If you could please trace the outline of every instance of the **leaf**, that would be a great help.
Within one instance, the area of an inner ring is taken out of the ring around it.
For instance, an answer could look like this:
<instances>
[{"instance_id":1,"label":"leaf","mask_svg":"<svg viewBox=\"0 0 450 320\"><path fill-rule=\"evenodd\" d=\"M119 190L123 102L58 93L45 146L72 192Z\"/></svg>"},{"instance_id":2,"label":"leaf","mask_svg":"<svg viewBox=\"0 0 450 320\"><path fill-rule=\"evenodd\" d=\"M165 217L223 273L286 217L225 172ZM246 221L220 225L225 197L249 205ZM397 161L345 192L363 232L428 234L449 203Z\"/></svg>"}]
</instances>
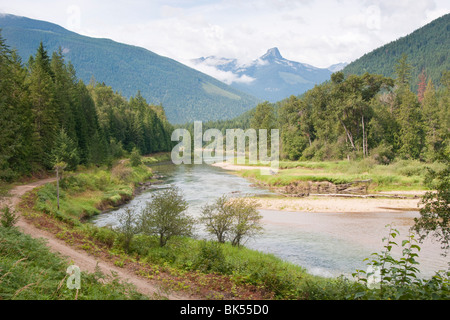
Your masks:
<instances>
[{"instance_id":1,"label":"leaf","mask_svg":"<svg viewBox=\"0 0 450 320\"><path fill-rule=\"evenodd\" d=\"M354 299L358 299L364 297L366 294L366 292L359 292L355 294Z\"/></svg>"}]
</instances>

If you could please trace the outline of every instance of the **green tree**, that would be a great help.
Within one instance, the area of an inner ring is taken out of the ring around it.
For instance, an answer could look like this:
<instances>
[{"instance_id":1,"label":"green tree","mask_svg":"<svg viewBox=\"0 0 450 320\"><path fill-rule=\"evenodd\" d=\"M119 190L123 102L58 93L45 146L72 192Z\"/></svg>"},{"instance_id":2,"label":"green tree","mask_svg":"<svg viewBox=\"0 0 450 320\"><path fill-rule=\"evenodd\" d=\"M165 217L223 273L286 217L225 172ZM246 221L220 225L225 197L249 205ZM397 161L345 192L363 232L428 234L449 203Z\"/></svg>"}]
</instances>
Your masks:
<instances>
[{"instance_id":1,"label":"green tree","mask_svg":"<svg viewBox=\"0 0 450 320\"><path fill-rule=\"evenodd\" d=\"M49 154L53 146L53 140L56 135L58 124L58 108L55 102L55 89L53 79L54 75L51 70L49 57L41 42L34 59L30 59L29 68L29 75L27 78L27 85L29 86L31 103L32 107L34 125L32 142L33 146L33 161L39 166L44 166L48 168L52 167L46 156Z\"/></svg>"},{"instance_id":2,"label":"green tree","mask_svg":"<svg viewBox=\"0 0 450 320\"><path fill-rule=\"evenodd\" d=\"M399 136L398 140L400 144L399 149L399 154L402 158L409 159L420 159L424 143L424 136L422 114L420 109L420 105L417 99L417 96L408 89L406 89L401 94L400 104L398 107L398 114L397 118L400 126Z\"/></svg>"},{"instance_id":3,"label":"green tree","mask_svg":"<svg viewBox=\"0 0 450 320\"><path fill-rule=\"evenodd\" d=\"M71 170L75 170L79 162L79 157L77 147L74 141L69 137L64 129L61 129L56 137L53 148L50 155L52 164L55 165L58 163L63 162L67 164L67 169Z\"/></svg>"},{"instance_id":4,"label":"green tree","mask_svg":"<svg viewBox=\"0 0 450 320\"><path fill-rule=\"evenodd\" d=\"M444 113L440 109L438 100L434 86L431 79L430 79L423 94L422 107L423 111L424 123L425 138L426 158L429 160L434 160L436 155L442 147L443 143L443 138L440 134L441 131L442 117Z\"/></svg>"},{"instance_id":5,"label":"green tree","mask_svg":"<svg viewBox=\"0 0 450 320\"><path fill-rule=\"evenodd\" d=\"M246 240L255 236L261 233L263 229L261 222L262 216L257 209L258 207L256 200L243 198L236 198L231 200L229 204L233 210L234 220L233 226L230 232L230 238L232 246L239 246L243 244Z\"/></svg>"},{"instance_id":6,"label":"green tree","mask_svg":"<svg viewBox=\"0 0 450 320\"><path fill-rule=\"evenodd\" d=\"M131 242L133 238L140 230L137 217L136 218L136 213L129 208L126 209L118 213L118 220L119 224L116 229L123 235L124 241L124 251L129 252Z\"/></svg>"},{"instance_id":7,"label":"green tree","mask_svg":"<svg viewBox=\"0 0 450 320\"><path fill-rule=\"evenodd\" d=\"M152 201L147 203L140 216L140 225L143 233L149 235L157 235L159 238L159 244L161 247L165 246L168 240L175 236L191 236L193 231L194 219L186 213L188 205L182 194L178 188L170 188L163 191L153 194Z\"/></svg>"},{"instance_id":8,"label":"green tree","mask_svg":"<svg viewBox=\"0 0 450 320\"><path fill-rule=\"evenodd\" d=\"M255 112L251 120L250 125L254 130L255 128L259 142L260 140L259 130L263 129L267 130L267 142L268 150L270 150L271 142L271 129L275 129L276 124L276 120L275 113L273 105L266 101L261 103L256 106Z\"/></svg>"},{"instance_id":9,"label":"green tree","mask_svg":"<svg viewBox=\"0 0 450 320\"><path fill-rule=\"evenodd\" d=\"M31 172L31 152L32 148L31 141L31 112L28 96L28 92L25 84L26 70L22 67L20 59L16 53L8 48L5 41L0 35L0 122L0 179L13 181L17 174L26 174Z\"/></svg>"},{"instance_id":10,"label":"green tree","mask_svg":"<svg viewBox=\"0 0 450 320\"><path fill-rule=\"evenodd\" d=\"M207 232L216 236L218 242L223 243L226 241L233 226L235 215L234 217L235 212L232 208L229 203L229 199L227 196L223 195L216 200L213 204L209 204L205 205L202 209L202 214L200 220L206 227Z\"/></svg>"},{"instance_id":11,"label":"green tree","mask_svg":"<svg viewBox=\"0 0 450 320\"><path fill-rule=\"evenodd\" d=\"M407 55L403 53L401 57L397 62L395 66L395 72L397 77L396 80L396 85L400 87L408 87L408 89L410 85L411 75L412 66L409 64Z\"/></svg>"},{"instance_id":12,"label":"green tree","mask_svg":"<svg viewBox=\"0 0 450 320\"><path fill-rule=\"evenodd\" d=\"M395 91L396 96L394 104L395 105L394 112L400 127L397 140L400 145L397 146L401 157L407 159L419 159L423 148L424 140L423 122L421 108L417 96L410 89L409 83L410 79L411 67L407 60L407 56L403 55L396 65L396 83L397 87Z\"/></svg>"},{"instance_id":13,"label":"green tree","mask_svg":"<svg viewBox=\"0 0 450 320\"><path fill-rule=\"evenodd\" d=\"M142 164L141 156L139 151L135 146L131 152L130 161L131 166L136 167Z\"/></svg>"},{"instance_id":14,"label":"green tree","mask_svg":"<svg viewBox=\"0 0 450 320\"><path fill-rule=\"evenodd\" d=\"M19 220L19 216L12 210L7 206L6 206L0 211L2 211L1 218L0 216L0 221L1 225L5 228L10 228L14 226L17 222Z\"/></svg>"},{"instance_id":15,"label":"green tree","mask_svg":"<svg viewBox=\"0 0 450 320\"><path fill-rule=\"evenodd\" d=\"M450 148L447 147L447 149L441 153L440 159L446 165L442 170L436 171L430 169L426 177L426 184L432 191L427 192L422 198L421 202L424 206L419 210L420 214L420 218L415 218L414 230L420 235L422 240L430 234L441 242L443 249L448 250L450 247Z\"/></svg>"},{"instance_id":16,"label":"green tree","mask_svg":"<svg viewBox=\"0 0 450 320\"><path fill-rule=\"evenodd\" d=\"M242 245L244 241L261 233L262 229L261 221L262 217L257 209L258 205L256 201L248 198L230 198L225 195L223 195L212 204L204 206L202 210L202 215L200 219L205 225L207 232L216 236L218 242L223 243L228 239L234 247Z\"/></svg>"}]
</instances>

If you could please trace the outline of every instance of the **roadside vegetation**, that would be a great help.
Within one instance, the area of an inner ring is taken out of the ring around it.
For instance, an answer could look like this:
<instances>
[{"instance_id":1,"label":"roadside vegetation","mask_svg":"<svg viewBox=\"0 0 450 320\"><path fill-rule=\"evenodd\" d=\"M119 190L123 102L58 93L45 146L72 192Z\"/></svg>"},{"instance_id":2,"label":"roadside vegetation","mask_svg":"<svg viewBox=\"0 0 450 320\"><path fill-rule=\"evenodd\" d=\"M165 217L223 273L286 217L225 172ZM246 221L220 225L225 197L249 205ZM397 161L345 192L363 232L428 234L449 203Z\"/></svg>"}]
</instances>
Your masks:
<instances>
[{"instance_id":1,"label":"roadside vegetation","mask_svg":"<svg viewBox=\"0 0 450 320\"><path fill-rule=\"evenodd\" d=\"M98 271L91 273L81 272L82 288L78 291L69 289L66 284L68 277L67 270L69 263L57 254L51 252L46 246L44 241L35 239L22 233L17 228L0 226L0 300L115 300L133 300L148 299L133 288L130 284L122 282L116 275L108 276Z\"/></svg>"},{"instance_id":2,"label":"roadside vegetation","mask_svg":"<svg viewBox=\"0 0 450 320\"><path fill-rule=\"evenodd\" d=\"M28 220L35 225L50 232L70 245L113 263L119 267L126 268L143 277L158 282L166 291L182 291L204 299L299 299L306 300L405 299L450 299L449 272L440 272L430 279L420 279L416 267L416 260L421 245L408 235L399 235L395 229L387 229L389 239L383 253L376 253L368 259L368 270L355 270L354 277L327 278L310 275L303 268L281 260L273 255L251 250L240 244L233 243L231 221L222 237L218 238L214 227L230 218L234 210L246 211L246 206L227 207L226 201L216 200L203 208L203 222L207 222L212 240L195 239L190 233L174 233L162 243L160 232L161 220L153 219L144 233L140 227L143 221L139 219L143 212L129 212L122 220L122 228L97 227L85 221L84 217L90 213L95 215L95 199L86 200L85 194L99 191L108 196L107 188L103 190L98 186L110 186L119 180L109 180L117 170L126 168L139 173L144 168L134 167L124 160L109 171L100 169L87 173L64 177L61 181L62 194L60 211L56 210L55 189L50 190L49 184L31 192L23 198L20 209ZM176 207L174 217L185 210L185 206L175 206L184 202L182 194L164 193L166 200ZM402 244L403 257L397 260L390 255L391 247ZM1 277L5 275L20 258L14 255L6 268L2 266ZM74 211L69 210L65 204L66 200L85 204ZM50 292L58 299L73 298L73 291L65 295L54 294L59 283ZM139 175L129 174L125 180L132 184ZM16 286L5 299L11 298L22 287ZM154 208L146 212L157 216L156 203ZM104 202L105 197L96 197L97 205ZM32 278L22 286L39 281ZM377 281L380 286L372 286L374 276ZM257 236L257 222L254 231L250 236ZM47 296L34 295L37 300ZM61 272L59 281L66 276ZM17 235L19 242L25 240ZM258 216L252 216L255 222Z\"/></svg>"}]
</instances>

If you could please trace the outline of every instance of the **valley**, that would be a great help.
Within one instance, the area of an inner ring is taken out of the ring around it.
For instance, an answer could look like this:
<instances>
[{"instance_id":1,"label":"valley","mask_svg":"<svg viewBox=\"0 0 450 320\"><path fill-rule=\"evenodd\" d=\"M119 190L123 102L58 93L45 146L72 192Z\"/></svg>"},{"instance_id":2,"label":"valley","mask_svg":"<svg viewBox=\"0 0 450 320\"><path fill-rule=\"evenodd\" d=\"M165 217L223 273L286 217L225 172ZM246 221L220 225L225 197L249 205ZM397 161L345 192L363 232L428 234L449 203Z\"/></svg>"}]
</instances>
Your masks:
<instances>
[{"instance_id":1,"label":"valley","mask_svg":"<svg viewBox=\"0 0 450 320\"><path fill-rule=\"evenodd\" d=\"M49 22L8 14L0 15L0 300L427 300L448 300L450 296L449 228L450 126L450 14L444 14L394 42L387 43L349 63L337 62L324 69L287 59L273 44L262 56L243 65L239 59L212 55L190 60L192 67L143 48L103 38L88 37ZM67 266L80 266L83 286L75 291L63 283L68 279ZM163 9L165 18L185 12ZM207 39L224 38L219 27ZM227 142L228 130L236 134Z\"/></svg>"}]
</instances>

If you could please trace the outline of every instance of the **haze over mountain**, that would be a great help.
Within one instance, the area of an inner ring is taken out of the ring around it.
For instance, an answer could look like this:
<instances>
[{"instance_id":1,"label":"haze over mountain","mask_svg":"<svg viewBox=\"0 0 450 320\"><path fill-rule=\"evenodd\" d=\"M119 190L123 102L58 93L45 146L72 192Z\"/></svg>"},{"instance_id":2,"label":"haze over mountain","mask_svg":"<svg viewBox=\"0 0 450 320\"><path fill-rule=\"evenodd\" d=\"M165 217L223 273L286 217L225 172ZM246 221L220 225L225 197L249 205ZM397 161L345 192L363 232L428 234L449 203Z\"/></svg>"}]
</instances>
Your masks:
<instances>
[{"instance_id":1,"label":"haze over mountain","mask_svg":"<svg viewBox=\"0 0 450 320\"><path fill-rule=\"evenodd\" d=\"M432 80L434 84L438 84L441 80L442 72L446 70L450 70L450 13L443 16L416 30L410 34L395 41L389 43L368 53L346 66L343 70L346 75L351 74L356 74L360 75L366 72L385 75L383 76L395 77L395 66L403 54L407 55L408 61L412 68L411 73L411 80L412 88L415 92L418 86L420 73L424 70L428 78Z\"/></svg>"},{"instance_id":2,"label":"haze over mountain","mask_svg":"<svg viewBox=\"0 0 450 320\"><path fill-rule=\"evenodd\" d=\"M244 93L214 78L171 59L161 56L143 48L120 43L107 39L94 38L80 35L52 23L7 14L0 16L0 23L1 35L12 49L16 49L24 63L34 54L42 41L49 55L61 48L66 60L71 62L77 71L77 77L88 83L93 76L97 82L103 82L126 97L134 96L139 91L149 104L163 104L168 120L173 123L183 123L196 120L202 121L233 118L256 106L259 100L251 95Z\"/></svg>"},{"instance_id":3,"label":"haze over mountain","mask_svg":"<svg viewBox=\"0 0 450 320\"><path fill-rule=\"evenodd\" d=\"M237 59L218 58L214 56L204 57L192 60L193 64L201 70L205 67L209 68L214 74L214 69L224 72L217 78L226 81L233 87L237 89L255 96L263 100L274 102L278 101L293 95L297 96L314 87L314 85L319 84L329 79L332 73L340 70L347 65L344 63L336 64L327 68L319 68L303 63L288 60L283 57L277 47L268 50L264 55L248 64L240 64Z\"/></svg>"}]
</instances>

